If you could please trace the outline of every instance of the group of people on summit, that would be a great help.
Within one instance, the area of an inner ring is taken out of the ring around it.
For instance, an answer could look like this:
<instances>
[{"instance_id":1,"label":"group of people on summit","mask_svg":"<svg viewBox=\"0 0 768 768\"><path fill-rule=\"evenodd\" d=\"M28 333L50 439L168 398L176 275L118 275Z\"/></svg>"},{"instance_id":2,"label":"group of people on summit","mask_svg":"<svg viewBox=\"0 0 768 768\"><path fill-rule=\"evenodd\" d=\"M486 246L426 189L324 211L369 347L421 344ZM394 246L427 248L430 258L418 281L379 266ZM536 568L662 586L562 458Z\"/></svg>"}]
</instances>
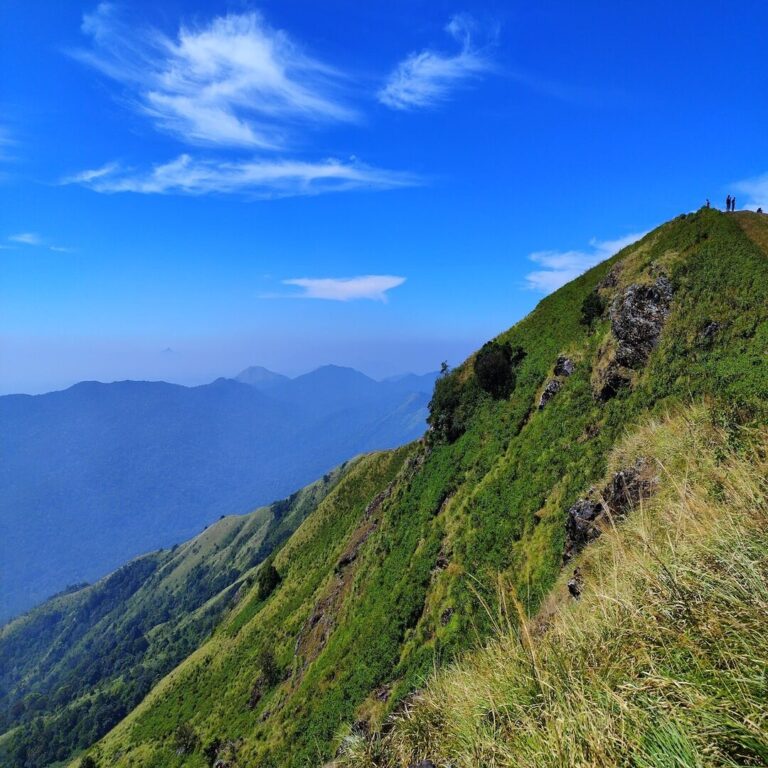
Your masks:
<instances>
[{"instance_id":1,"label":"group of people on summit","mask_svg":"<svg viewBox=\"0 0 768 768\"><path fill-rule=\"evenodd\" d=\"M732 196L729 194L726 199L726 212L735 212L736 200L735 196ZM710 208L711 206L709 198L707 197L705 207ZM759 213L762 213L762 209L760 209Z\"/></svg>"}]
</instances>

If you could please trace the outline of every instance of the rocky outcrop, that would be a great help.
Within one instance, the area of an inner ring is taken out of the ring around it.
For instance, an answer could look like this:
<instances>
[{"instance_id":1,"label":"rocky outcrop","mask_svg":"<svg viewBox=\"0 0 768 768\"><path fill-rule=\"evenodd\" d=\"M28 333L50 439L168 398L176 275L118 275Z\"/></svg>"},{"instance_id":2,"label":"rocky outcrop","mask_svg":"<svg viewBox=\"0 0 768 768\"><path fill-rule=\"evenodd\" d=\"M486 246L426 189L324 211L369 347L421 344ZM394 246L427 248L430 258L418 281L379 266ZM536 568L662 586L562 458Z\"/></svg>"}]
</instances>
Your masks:
<instances>
[{"instance_id":1,"label":"rocky outcrop","mask_svg":"<svg viewBox=\"0 0 768 768\"><path fill-rule=\"evenodd\" d=\"M562 376L566 377L571 375L575 369L575 365L571 359L561 354L557 359L554 369L555 376Z\"/></svg>"},{"instance_id":2,"label":"rocky outcrop","mask_svg":"<svg viewBox=\"0 0 768 768\"><path fill-rule=\"evenodd\" d=\"M604 525L610 520L618 521L625 517L629 511L654 493L658 483L658 478L649 461L639 458L633 465L615 473L607 485L599 492L592 490L589 497L580 499L568 509L566 521L566 542L563 557L564 562L568 562L588 544L600 536ZM581 586L579 581L578 590L580 594ZM569 591L573 592L569 583Z\"/></svg>"},{"instance_id":3,"label":"rocky outcrop","mask_svg":"<svg viewBox=\"0 0 768 768\"><path fill-rule=\"evenodd\" d=\"M556 378L550 379L545 386L540 397L537 409L542 410L549 402L561 389L563 384L562 379L571 375L575 369L574 361L563 355L559 355L555 364L553 373Z\"/></svg>"},{"instance_id":4,"label":"rocky outcrop","mask_svg":"<svg viewBox=\"0 0 768 768\"><path fill-rule=\"evenodd\" d=\"M538 406L538 410L542 410L555 395L559 392L562 387L562 383L557 379L551 379L546 385L541 395Z\"/></svg>"},{"instance_id":5,"label":"rocky outcrop","mask_svg":"<svg viewBox=\"0 0 768 768\"><path fill-rule=\"evenodd\" d=\"M610 310L612 343L609 347L610 351L599 366L595 389L596 396L603 401L608 400L631 381L631 372L643 367L657 344L669 313L672 297L672 286L667 276L661 275L650 285L632 284L613 301Z\"/></svg>"},{"instance_id":6,"label":"rocky outcrop","mask_svg":"<svg viewBox=\"0 0 768 768\"><path fill-rule=\"evenodd\" d=\"M583 578L580 568L575 568L571 578L567 583L567 588L570 594L574 599L578 599L581 595L583 584Z\"/></svg>"},{"instance_id":7,"label":"rocky outcrop","mask_svg":"<svg viewBox=\"0 0 768 768\"><path fill-rule=\"evenodd\" d=\"M668 278L662 274L652 285L630 285L623 294L612 306L610 312L612 332L618 342L616 359L619 364L629 368L638 368L645 364L651 352L656 345L668 315L672 296L672 287Z\"/></svg>"},{"instance_id":8,"label":"rocky outcrop","mask_svg":"<svg viewBox=\"0 0 768 768\"><path fill-rule=\"evenodd\" d=\"M621 519L633 508L643 500L649 498L655 491L658 484L658 478L650 462L641 458L631 466L615 473L606 487L602 491L603 504L614 518Z\"/></svg>"},{"instance_id":9,"label":"rocky outcrop","mask_svg":"<svg viewBox=\"0 0 768 768\"><path fill-rule=\"evenodd\" d=\"M568 561L579 552L590 542L599 537L600 531L597 522L603 511L603 507L599 502L586 499L580 499L568 509L566 523L566 545L563 560Z\"/></svg>"}]
</instances>

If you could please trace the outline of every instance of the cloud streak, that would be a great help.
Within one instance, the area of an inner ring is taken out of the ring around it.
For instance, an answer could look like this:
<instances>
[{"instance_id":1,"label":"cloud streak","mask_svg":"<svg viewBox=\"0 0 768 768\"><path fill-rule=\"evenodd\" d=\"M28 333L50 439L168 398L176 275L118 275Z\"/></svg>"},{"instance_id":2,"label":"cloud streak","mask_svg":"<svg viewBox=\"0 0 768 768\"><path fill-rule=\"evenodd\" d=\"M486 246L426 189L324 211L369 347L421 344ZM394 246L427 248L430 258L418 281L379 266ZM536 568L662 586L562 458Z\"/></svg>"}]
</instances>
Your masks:
<instances>
[{"instance_id":1,"label":"cloud streak","mask_svg":"<svg viewBox=\"0 0 768 768\"><path fill-rule=\"evenodd\" d=\"M80 184L103 193L130 192L148 194L170 194L201 195L213 193L230 194L237 193L256 198L268 198L307 195L362 189L378 190L409 186L420 183L418 178L410 174L377 169L354 160L346 162L336 159L314 162L284 159L223 160L194 158L186 153L173 160L144 170L121 167L113 163L98 169L88 170L64 179L63 184Z\"/></svg>"},{"instance_id":2,"label":"cloud streak","mask_svg":"<svg viewBox=\"0 0 768 768\"><path fill-rule=\"evenodd\" d=\"M535 252L529 255L529 259L542 268L526 274L526 288L541 293L550 293L583 273L596 264L612 256L619 251L641 239L648 232L630 233L629 235L612 240L600 241L596 239L591 240L589 249L564 251L547 250Z\"/></svg>"},{"instance_id":3,"label":"cloud streak","mask_svg":"<svg viewBox=\"0 0 768 768\"><path fill-rule=\"evenodd\" d=\"M356 300L370 300L384 303L388 301L388 292L404 283L407 278L391 275L366 275L357 277L343 278L294 278L282 280L283 285L296 287L302 290L298 293L272 294L263 296L262 298L316 299L346 302Z\"/></svg>"},{"instance_id":4,"label":"cloud streak","mask_svg":"<svg viewBox=\"0 0 768 768\"><path fill-rule=\"evenodd\" d=\"M43 239L39 234L31 232L25 232L8 236L8 240L14 243L33 246L39 246L43 244Z\"/></svg>"},{"instance_id":5,"label":"cloud streak","mask_svg":"<svg viewBox=\"0 0 768 768\"><path fill-rule=\"evenodd\" d=\"M467 14L452 16L444 30L461 46L458 53L450 55L427 49L412 53L399 63L377 94L378 100L383 104L395 110L413 110L433 107L449 99L454 90L493 68L488 55L488 47L478 47L473 40L473 33L476 29L476 24Z\"/></svg>"},{"instance_id":6,"label":"cloud streak","mask_svg":"<svg viewBox=\"0 0 768 768\"><path fill-rule=\"evenodd\" d=\"M40 234L32 232L23 232L8 236L7 241L14 244L14 246L0 246L0 248L7 249L12 248L18 245L36 247L45 247L52 251L57 252L69 253L74 250L68 247L51 244L43 237Z\"/></svg>"},{"instance_id":7,"label":"cloud streak","mask_svg":"<svg viewBox=\"0 0 768 768\"><path fill-rule=\"evenodd\" d=\"M747 199L743 207L749 209L755 210L759 207L768 212L768 172L763 175L740 181L731 186L738 193L746 197Z\"/></svg>"},{"instance_id":8,"label":"cloud streak","mask_svg":"<svg viewBox=\"0 0 768 768\"><path fill-rule=\"evenodd\" d=\"M175 37L169 37L155 29L136 30L123 21L111 3L101 3L93 13L85 16L81 30L92 40L90 49L74 51L72 55L124 86L129 102L159 128L186 143L274 150L285 146L288 134L296 124L354 121L358 116L340 96L345 80L339 72L305 53L284 31L272 29L258 12L222 15L199 27L181 25Z\"/></svg>"}]
</instances>

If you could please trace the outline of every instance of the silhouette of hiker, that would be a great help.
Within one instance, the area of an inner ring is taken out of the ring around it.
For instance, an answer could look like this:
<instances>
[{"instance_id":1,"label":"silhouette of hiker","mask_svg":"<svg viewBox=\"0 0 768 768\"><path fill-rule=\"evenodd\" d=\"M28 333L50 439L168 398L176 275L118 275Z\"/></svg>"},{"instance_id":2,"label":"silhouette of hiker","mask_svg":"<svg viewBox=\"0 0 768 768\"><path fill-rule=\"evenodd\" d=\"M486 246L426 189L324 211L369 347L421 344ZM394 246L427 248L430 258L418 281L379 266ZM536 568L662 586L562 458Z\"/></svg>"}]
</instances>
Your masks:
<instances>
[{"instance_id":1,"label":"silhouette of hiker","mask_svg":"<svg viewBox=\"0 0 768 768\"><path fill-rule=\"evenodd\" d=\"M735 196L731 198L731 211L734 212L735 212L736 200Z\"/></svg>"},{"instance_id":2,"label":"silhouette of hiker","mask_svg":"<svg viewBox=\"0 0 768 768\"><path fill-rule=\"evenodd\" d=\"M708 210L710 207L710 201L708 197L706 200L705 206Z\"/></svg>"},{"instance_id":3,"label":"silhouette of hiker","mask_svg":"<svg viewBox=\"0 0 768 768\"><path fill-rule=\"evenodd\" d=\"M731 208L731 197L729 194L726 199L726 208L727 212L730 212Z\"/></svg>"}]
</instances>

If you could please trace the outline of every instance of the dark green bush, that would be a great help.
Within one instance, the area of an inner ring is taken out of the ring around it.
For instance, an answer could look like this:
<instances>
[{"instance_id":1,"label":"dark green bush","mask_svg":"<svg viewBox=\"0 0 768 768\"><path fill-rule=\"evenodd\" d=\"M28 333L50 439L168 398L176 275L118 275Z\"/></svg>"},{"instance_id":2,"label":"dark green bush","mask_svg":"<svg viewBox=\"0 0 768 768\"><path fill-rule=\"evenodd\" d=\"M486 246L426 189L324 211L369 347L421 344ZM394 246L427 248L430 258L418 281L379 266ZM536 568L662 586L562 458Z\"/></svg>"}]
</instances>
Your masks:
<instances>
[{"instance_id":1,"label":"dark green bush","mask_svg":"<svg viewBox=\"0 0 768 768\"><path fill-rule=\"evenodd\" d=\"M260 678L266 688L271 688L279 682L280 676L280 671L277 665L274 654L270 649L264 648L259 653L258 658L258 662L260 670Z\"/></svg>"},{"instance_id":2,"label":"dark green bush","mask_svg":"<svg viewBox=\"0 0 768 768\"><path fill-rule=\"evenodd\" d=\"M258 587L259 599L264 600L268 598L280 583L281 579L280 575L271 560L264 563L259 572L256 580Z\"/></svg>"},{"instance_id":3,"label":"dark green bush","mask_svg":"<svg viewBox=\"0 0 768 768\"><path fill-rule=\"evenodd\" d=\"M479 392L474 380L464 383L460 382L456 371L441 376L436 382L429 408L430 413L427 420L430 427L428 438L433 443L452 443L460 437L466 429L474 409Z\"/></svg>"},{"instance_id":4,"label":"dark green bush","mask_svg":"<svg viewBox=\"0 0 768 768\"><path fill-rule=\"evenodd\" d=\"M580 322L584 325L591 326L595 320L600 318L603 314L605 310L605 302L596 289L586 295L582 303L581 310L581 318Z\"/></svg>"},{"instance_id":5,"label":"dark green bush","mask_svg":"<svg viewBox=\"0 0 768 768\"><path fill-rule=\"evenodd\" d=\"M509 344L496 341L489 341L482 347L475 358L474 371L481 389L496 399L505 399L511 394L515 387L516 381L516 367L525 356L525 352L519 347L513 347Z\"/></svg>"}]
</instances>

